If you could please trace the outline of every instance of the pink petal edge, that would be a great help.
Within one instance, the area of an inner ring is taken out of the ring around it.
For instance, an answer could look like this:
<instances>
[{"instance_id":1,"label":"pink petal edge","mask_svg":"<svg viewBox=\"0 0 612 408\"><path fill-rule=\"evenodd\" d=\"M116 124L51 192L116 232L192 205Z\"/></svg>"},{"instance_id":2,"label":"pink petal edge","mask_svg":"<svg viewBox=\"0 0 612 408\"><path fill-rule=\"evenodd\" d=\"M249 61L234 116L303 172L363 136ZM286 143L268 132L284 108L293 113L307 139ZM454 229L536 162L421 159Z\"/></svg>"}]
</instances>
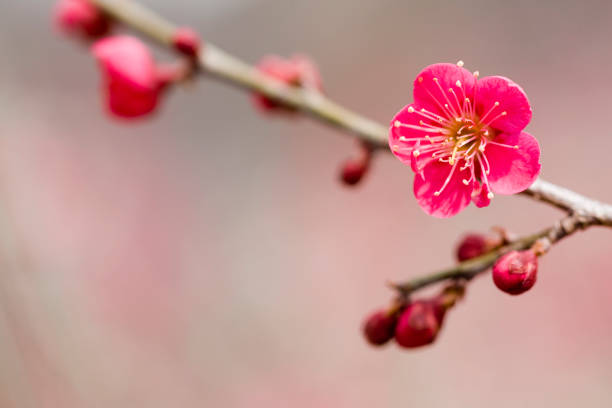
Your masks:
<instances>
[{"instance_id":1,"label":"pink petal edge","mask_svg":"<svg viewBox=\"0 0 612 408\"><path fill-rule=\"evenodd\" d=\"M425 132L418 130L409 128L404 126L396 127L394 122L398 121L403 124L418 126L420 118L417 113L409 113L409 108L418 109L417 105L409 104L400 110L393 118L390 123L389 134L389 146L392 153L403 163L407 165L411 164L412 156L412 149L416 146L416 141L404 141L399 139L402 137L409 138L422 137Z\"/></svg>"},{"instance_id":2,"label":"pink petal edge","mask_svg":"<svg viewBox=\"0 0 612 408\"><path fill-rule=\"evenodd\" d=\"M539 174L541 168L540 159L540 147L536 138L526 132L522 132L519 134L512 135L502 134L495 139L495 142L512 145L517 145L518 149L510 148L491 144L487 145L485 153L490 164L490 173L488 177L492 191L497 194L502 194L506 195L515 194L525 190L533 183Z\"/></svg>"},{"instance_id":3,"label":"pink petal edge","mask_svg":"<svg viewBox=\"0 0 612 408\"><path fill-rule=\"evenodd\" d=\"M527 96L521 87L510 79L500 76L490 76L480 79L477 84L475 97L476 103L476 111L482 120L488 122L494 119L490 124L491 128L507 133L517 133L523 130L531 120L532 112ZM500 106L493 106L497 101ZM507 114L502 115L503 111Z\"/></svg>"},{"instance_id":4,"label":"pink petal edge","mask_svg":"<svg viewBox=\"0 0 612 408\"><path fill-rule=\"evenodd\" d=\"M489 193L491 192L488 188L486 184L482 184L477 181L472 196L472 202L479 208L483 208L489 206L491 202L491 198L489 198Z\"/></svg>"},{"instance_id":5,"label":"pink petal edge","mask_svg":"<svg viewBox=\"0 0 612 408\"><path fill-rule=\"evenodd\" d=\"M440 189L449 175L450 169L449 164L433 161L423 168L422 176L418 175L415 176L413 190L418 203L427 214L440 218L448 218L455 215L469 205L473 189L473 185L464 185L462 181L467 175L467 171L460 172L458 165L448 184L438 197L433 194Z\"/></svg>"},{"instance_id":6,"label":"pink petal edge","mask_svg":"<svg viewBox=\"0 0 612 408\"><path fill-rule=\"evenodd\" d=\"M472 73L466 69L455 64L445 63L437 63L429 66L423 69L415 78L413 96L415 105L426 109L431 112L444 117L451 116L443 104L447 104L454 109L458 111L457 100L461 105L466 96L472 101L476 85L476 79ZM457 98L449 91L449 88L453 90ZM456 82L460 81L461 86ZM437 83L433 80L437 78Z\"/></svg>"}]
</instances>

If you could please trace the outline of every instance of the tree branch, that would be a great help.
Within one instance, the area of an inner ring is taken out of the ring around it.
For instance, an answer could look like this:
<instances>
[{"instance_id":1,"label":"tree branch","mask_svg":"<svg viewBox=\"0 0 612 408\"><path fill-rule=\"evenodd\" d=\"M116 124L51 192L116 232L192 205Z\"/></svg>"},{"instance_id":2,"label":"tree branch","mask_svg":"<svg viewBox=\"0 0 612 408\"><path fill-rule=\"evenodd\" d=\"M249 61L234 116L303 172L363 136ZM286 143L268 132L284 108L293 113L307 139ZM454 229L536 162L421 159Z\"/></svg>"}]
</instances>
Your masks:
<instances>
[{"instance_id":1,"label":"tree branch","mask_svg":"<svg viewBox=\"0 0 612 408\"><path fill-rule=\"evenodd\" d=\"M317 91L288 86L259 72L253 67L230 55L206 41L205 49L198 58L198 68L204 73L233 85L262 94L299 110L315 119L327 123L351 134L376 149L388 150L388 127L364 117L339 105ZM177 26L132 0L90 0L113 18L140 32L164 46L171 47L172 38ZM597 216L604 224L612 224L612 207L598 202L566 189L540 179L527 189L523 194L571 213L577 212Z\"/></svg>"},{"instance_id":2,"label":"tree branch","mask_svg":"<svg viewBox=\"0 0 612 408\"><path fill-rule=\"evenodd\" d=\"M522 193L523 194L556 207L570 213L577 213L590 216L595 218L599 221L601 225L612 226L612 206L586 197L568 189L553 184L538 178L531 187Z\"/></svg>"},{"instance_id":3,"label":"tree branch","mask_svg":"<svg viewBox=\"0 0 612 408\"><path fill-rule=\"evenodd\" d=\"M470 280L476 276L488 270L500 256L514 250L524 250L529 248L539 240L543 239L548 241L547 244L553 245L562 239L573 234L578 231L597 225L605 225L596 217L575 214L566 217L560 220L552 226L543 230L538 233L517 239L510 243L494 249L487 253L475 258L460 263L453 267L428 275L420 277L401 283L391 283L390 286L398 291L400 294L405 296L424 287L449 279L459 279Z\"/></svg>"},{"instance_id":4,"label":"tree branch","mask_svg":"<svg viewBox=\"0 0 612 408\"><path fill-rule=\"evenodd\" d=\"M341 106L315 90L288 86L259 72L255 68L228 54L207 41L204 50L198 57L197 66L202 73L250 91L257 92L303 112L315 119L329 124L347 132L375 149L388 150L388 126L375 122ZM404 295L432 284L449 279L464 279L469 280L490 268L498 257L512 250L522 250L528 248L540 239L546 238L552 244L580 230L596 225L612 227L612 206L594 200L562 187L558 186L538 178L535 183L522 194L565 211L569 215L554 225L536 234L524 237L489 252L477 258L460 263L454 267L392 286ZM113 18L138 31L166 47L172 47L172 38L177 27L133 0L89 0Z\"/></svg>"}]
</instances>

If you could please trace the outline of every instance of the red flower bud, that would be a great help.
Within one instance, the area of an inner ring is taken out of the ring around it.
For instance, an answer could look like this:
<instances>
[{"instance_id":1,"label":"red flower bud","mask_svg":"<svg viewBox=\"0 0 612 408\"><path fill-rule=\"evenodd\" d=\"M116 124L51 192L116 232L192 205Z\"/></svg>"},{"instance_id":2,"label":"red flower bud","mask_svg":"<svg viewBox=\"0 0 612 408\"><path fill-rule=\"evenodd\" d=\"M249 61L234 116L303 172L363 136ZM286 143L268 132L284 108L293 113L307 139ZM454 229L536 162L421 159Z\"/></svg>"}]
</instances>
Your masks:
<instances>
[{"instance_id":1,"label":"red flower bud","mask_svg":"<svg viewBox=\"0 0 612 408\"><path fill-rule=\"evenodd\" d=\"M460 262L477 257L487 252L490 248L488 237L482 234L474 233L473 234L469 234L463 237L456 251L456 257Z\"/></svg>"},{"instance_id":2,"label":"red flower bud","mask_svg":"<svg viewBox=\"0 0 612 408\"><path fill-rule=\"evenodd\" d=\"M369 169L372 156L372 147L365 143L359 143L359 157L349 159L342 164L340 175L340 178L343 183L348 186L354 186L360 182Z\"/></svg>"},{"instance_id":3,"label":"red flower bud","mask_svg":"<svg viewBox=\"0 0 612 408\"><path fill-rule=\"evenodd\" d=\"M320 74L317 67L307 56L297 55L287 59L276 56L265 56L257 65L257 70L269 77L277 80L289 86L302 87L321 91L322 87ZM278 111L279 109L286 112L296 112L294 108L285 106L280 103L261 94L256 93L254 99L255 104L263 111Z\"/></svg>"},{"instance_id":4,"label":"red flower bud","mask_svg":"<svg viewBox=\"0 0 612 408\"><path fill-rule=\"evenodd\" d=\"M525 251L513 251L506 254L499 258L493 267L493 280L496 286L501 290L512 295L518 295L528 290L535 284L537 276L537 256L533 250L527 250Z\"/></svg>"},{"instance_id":5,"label":"red flower bud","mask_svg":"<svg viewBox=\"0 0 612 408\"><path fill-rule=\"evenodd\" d=\"M145 44L136 38L127 36L116 36L100 40L93 45L92 51L99 63L103 76L103 88L105 101L110 112L117 117L132 118L144 116L153 112L157 106L160 96L168 83L179 80L182 75L181 70L173 70L156 64L151 53Z\"/></svg>"},{"instance_id":6,"label":"red flower bud","mask_svg":"<svg viewBox=\"0 0 612 408\"><path fill-rule=\"evenodd\" d=\"M97 38L109 32L111 24L110 19L100 10L94 5L87 0L61 0L57 3L54 14L57 26L62 30L68 33L81 35L87 38Z\"/></svg>"},{"instance_id":7,"label":"red flower bud","mask_svg":"<svg viewBox=\"0 0 612 408\"><path fill-rule=\"evenodd\" d=\"M173 45L176 50L186 56L192 58L197 56L200 50L201 46L201 40L198 34L193 30L187 27L182 28L178 28L175 32L172 39Z\"/></svg>"},{"instance_id":8,"label":"red flower bud","mask_svg":"<svg viewBox=\"0 0 612 408\"><path fill-rule=\"evenodd\" d=\"M342 165L341 172L340 176L342 181L345 185L352 186L358 184L361 180L369 168L369 160L357 159L349 159Z\"/></svg>"},{"instance_id":9,"label":"red flower bud","mask_svg":"<svg viewBox=\"0 0 612 408\"><path fill-rule=\"evenodd\" d=\"M399 319L395 332L395 339L400 346L407 348L413 348L427 345L433 342L437 337L443 321L446 309L441 303L435 300L419 300L411 304L404 310Z\"/></svg>"},{"instance_id":10,"label":"red flower bud","mask_svg":"<svg viewBox=\"0 0 612 408\"><path fill-rule=\"evenodd\" d=\"M397 317L395 313L391 313L385 310L381 310L374 313L367 318L363 327L363 332L367 341L372 345L377 346L385 344L394 336L394 332L397 321Z\"/></svg>"}]
</instances>

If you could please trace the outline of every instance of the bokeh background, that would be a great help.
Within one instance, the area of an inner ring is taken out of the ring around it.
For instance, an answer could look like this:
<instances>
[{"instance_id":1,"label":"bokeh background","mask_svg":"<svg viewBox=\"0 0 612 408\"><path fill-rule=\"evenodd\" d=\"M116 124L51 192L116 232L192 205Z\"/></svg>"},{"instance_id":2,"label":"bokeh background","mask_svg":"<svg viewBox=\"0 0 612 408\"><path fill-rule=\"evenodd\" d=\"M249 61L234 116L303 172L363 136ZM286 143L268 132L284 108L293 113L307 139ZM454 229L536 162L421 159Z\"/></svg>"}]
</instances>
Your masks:
<instances>
[{"instance_id":1,"label":"bokeh background","mask_svg":"<svg viewBox=\"0 0 612 408\"><path fill-rule=\"evenodd\" d=\"M362 317L391 298L384 281L408 278L450 265L456 239L465 231L484 231L497 224L523 234L548 225L561 216L557 211L522 197L497 197L488 209L471 208L448 221L427 217L411 195L412 172L389 155L379 157L367 179L358 189L346 189L337 182L338 164L356 151L353 140L310 119L262 118L243 92L206 79L171 93L156 118L132 124L109 119L101 109L97 68L83 43L57 35L51 23L52 0L4 0L0 8L0 407L389 407L412 406L461 407L609 407L612 403L612 299L610 295L612 236L608 230L592 230L561 243L542 261L538 285L526 295L514 299L497 291L487 275L470 284L468 298L453 310L435 346L409 352L391 346L381 350L369 348L359 335ZM170 19L197 28L205 38L252 63L268 53L306 52L319 62L328 94L350 107L384 123L411 98L411 82L420 68L435 62L464 60L468 69L511 77L526 89L535 113L528 130L542 142L543 178L612 202L610 150L612 3L608 1L524 0L415 1L409 0L141 0Z\"/></svg>"}]
</instances>

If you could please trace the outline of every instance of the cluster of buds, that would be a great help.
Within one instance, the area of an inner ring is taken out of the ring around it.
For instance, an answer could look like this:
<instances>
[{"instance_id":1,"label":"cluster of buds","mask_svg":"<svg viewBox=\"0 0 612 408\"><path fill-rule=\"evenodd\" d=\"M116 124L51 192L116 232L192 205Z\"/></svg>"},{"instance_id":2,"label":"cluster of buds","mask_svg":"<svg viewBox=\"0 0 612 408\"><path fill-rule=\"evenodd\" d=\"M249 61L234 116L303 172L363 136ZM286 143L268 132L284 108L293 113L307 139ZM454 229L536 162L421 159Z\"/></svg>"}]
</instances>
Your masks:
<instances>
[{"instance_id":1,"label":"cluster of buds","mask_svg":"<svg viewBox=\"0 0 612 408\"><path fill-rule=\"evenodd\" d=\"M94 41L90 51L98 62L102 76L102 92L105 107L112 116L125 119L131 119L147 117L156 112L162 98L172 85L189 79L198 68L198 59L203 50L202 42L196 32L188 28L176 28L170 41L175 51L185 58L177 63L158 63L147 45L134 36L118 35L101 38L110 34L113 27L113 21L106 13L89 0L59 0L55 10L55 19L58 26L62 31L88 41ZM255 68L258 73L287 87L299 88L315 93L322 93L323 89L320 72L315 63L306 55L294 55L288 58L271 55L263 57ZM369 169L372 156L372 147L362 143L358 155L341 164L340 181L347 186L354 186L360 182ZM286 114L291 115L297 112L296 108L263 93L255 92L252 97L256 107L264 113Z\"/></svg>"},{"instance_id":2,"label":"cluster of buds","mask_svg":"<svg viewBox=\"0 0 612 408\"><path fill-rule=\"evenodd\" d=\"M174 49L186 59L175 63L157 63L147 45L136 37L124 35L118 35L100 38L110 33L113 23L109 16L88 0L60 0L56 6L55 15L56 22L61 30L86 40L94 41L91 51L99 64L102 75L102 89L105 105L112 116L131 119L148 116L156 110L160 100L171 84L177 83L189 78L197 66L196 60L202 48L200 39L194 31L187 28L180 28L175 31L171 40Z\"/></svg>"},{"instance_id":3,"label":"cluster of buds","mask_svg":"<svg viewBox=\"0 0 612 408\"><path fill-rule=\"evenodd\" d=\"M520 295L533 287L537 279L538 257L544 254L550 247L546 240L539 240L531 248L519 251L515 250L505 253L496 260L492 270L493 283L502 291L512 295ZM478 257L512 241L504 230L498 229L496 236L474 233L466 235L460 242L457 249L457 260L463 261Z\"/></svg>"},{"instance_id":4,"label":"cluster of buds","mask_svg":"<svg viewBox=\"0 0 612 408\"><path fill-rule=\"evenodd\" d=\"M367 318L363 326L363 332L368 343L374 346L381 346L393 339L402 348L414 348L428 345L435 341L443 324L447 311L454 306L456 302L464 296L466 282L455 281L454 283L444 288L441 293L432 298L411 301L403 297L396 299L390 308L376 311ZM500 290L512 295L517 295L528 291L536 282L538 265L537 258L545 253L550 248L550 244L546 239L538 241L527 250L507 252L498 258L493 267L493 281ZM471 233L464 236L459 243L456 252L457 259L461 262L476 258L496 250L510 243L511 239L506 231L497 227L492 234Z\"/></svg>"},{"instance_id":5,"label":"cluster of buds","mask_svg":"<svg viewBox=\"0 0 612 408\"><path fill-rule=\"evenodd\" d=\"M441 329L446 313L464 294L464 285L457 283L448 286L438 295L432 298L409 301L401 299L395 301L394 305L389 309L376 311L367 318L363 327L363 332L366 339L371 345L381 346L387 343L392 339L402 348L415 348L429 345L435 341Z\"/></svg>"},{"instance_id":6,"label":"cluster of buds","mask_svg":"<svg viewBox=\"0 0 612 408\"><path fill-rule=\"evenodd\" d=\"M316 64L308 57L304 55L297 55L287 58L271 55L263 58L256 66L259 73L276 80L287 86L300 88L317 93L323 93L321 76ZM366 143L360 142L358 154L342 163L340 168L339 179L345 186L354 186L359 184L369 170L373 154L373 147ZM294 108L263 94L256 93L253 98L255 106L264 113L282 113L291 115L298 111Z\"/></svg>"}]
</instances>

